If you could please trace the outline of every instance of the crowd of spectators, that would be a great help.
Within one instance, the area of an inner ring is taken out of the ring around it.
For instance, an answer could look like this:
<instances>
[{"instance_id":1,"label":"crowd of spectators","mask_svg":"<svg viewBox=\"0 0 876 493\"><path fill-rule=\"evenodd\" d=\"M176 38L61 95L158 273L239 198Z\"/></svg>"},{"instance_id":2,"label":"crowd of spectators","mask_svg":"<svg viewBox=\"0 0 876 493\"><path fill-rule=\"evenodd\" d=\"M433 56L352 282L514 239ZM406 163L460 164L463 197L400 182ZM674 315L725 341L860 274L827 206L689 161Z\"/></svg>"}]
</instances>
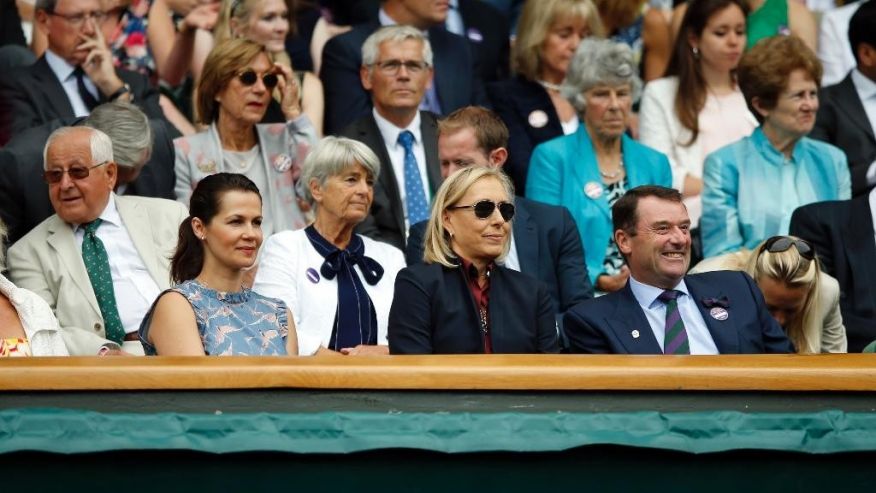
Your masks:
<instances>
[{"instance_id":1,"label":"crowd of spectators","mask_svg":"<svg viewBox=\"0 0 876 493\"><path fill-rule=\"evenodd\" d=\"M638 0L359 0L351 2L292 0L21 0L0 0L3 31L0 46L0 356L91 355L327 355L509 353L703 354L860 352L876 337L876 0L845 1L824 12L811 12L800 0L693 0L670 2Z\"/></svg>"}]
</instances>

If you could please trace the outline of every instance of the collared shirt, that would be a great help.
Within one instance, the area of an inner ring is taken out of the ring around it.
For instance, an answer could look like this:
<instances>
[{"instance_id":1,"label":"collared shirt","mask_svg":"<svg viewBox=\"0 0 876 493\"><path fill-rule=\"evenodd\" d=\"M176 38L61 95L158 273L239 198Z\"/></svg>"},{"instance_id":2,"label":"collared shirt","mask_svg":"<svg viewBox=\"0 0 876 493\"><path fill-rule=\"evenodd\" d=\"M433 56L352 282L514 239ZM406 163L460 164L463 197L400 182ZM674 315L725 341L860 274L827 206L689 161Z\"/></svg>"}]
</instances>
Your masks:
<instances>
[{"instance_id":1,"label":"collared shirt","mask_svg":"<svg viewBox=\"0 0 876 493\"><path fill-rule=\"evenodd\" d=\"M688 336L690 350L690 354L719 354L705 321L694 299L690 294L683 279L674 289L682 293L677 299L677 305ZM647 320L662 351L664 346L666 309L666 304L657 298L666 290L645 284L630 276L629 281L632 292L646 316Z\"/></svg>"},{"instance_id":2,"label":"collared shirt","mask_svg":"<svg viewBox=\"0 0 876 493\"><path fill-rule=\"evenodd\" d=\"M425 154L420 127L421 118L418 112L410 124L405 128L399 128L381 116L380 116L375 107L372 112L390 158L404 211L405 223L405 231L409 230L410 226L407 209L404 168L405 149L398 141L399 134L406 130L411 132L414 138L413 145L413 151L417 161L425 197L431 203L431 195L427 171Z\"/></svg>"},{"instance_id":3,"label":"collared shirt","mask_svg":"<svg viewBox=\"0 0 876 493\"><path fill-rule=\"evenodd\" d=\"M517 251L516 241L512 233L510 240L511 242L508 254L502 264L505 267L516 271L521 273L521 268Z\"/></svg>"},{"instance_id":4,"label":"collared shirt","mask_svg":"<svg viewBox=\"0 0 876 493\"><path fill-rule=\"evenodd\" d=\"M73 73L76 68L50 50L46 50L45 57L47 63L60 82L72 107L74 113L76 117L88 116L90 113L82 99L78 90L76 77ZM100 99L100 93L95 85L86 75L83 80L86 88L99 102Z\"/></svg>"},{"instance_id":5,"label":"collared shirt","mask_svg":"<svg viewBox=\"0 0 876 493\"><path fill-rule=\"evenodd\" d=\"M864 75L856 68L851 71L851 78L859 98L863 106L873 132L876 132L876 83ZM876 159L869 166L866 175L867 181L870 186L876 184Z\"/></svg>"},{"instance_id":6,"label":"collared shirt","mask_svg":"<svg viewBox=\"0 0 876 493\"><path fill-rule=\"evenodd\" d=\"M796 143L790 159L772 146L759 126L750 136L722 148L708 156L704 168L703 215L700 222L705 256L710 257L738 250L743 247L751 249L768 237L788 233L791 214L797 207L816 202L848 199L851 195L851 181L849 169L844 153L835 146L804 137Z\"/></svg>"},{"instance_id":7,"label":"collared shirt","mask_svg":"<svg viewBox=\"0 0 876 493\"><path fill-rule=\"evenodd\" d=\"M869 197L868 197L871 214L874 227L874 232L876 232L876 187L869 192ZM876 241L876 235L874 235L874 241Z\"/></svg>"},{"instance_id":8,"label":"collared shirt","mask_svg":"<svg viewBox=\"0 0 876 493\"><path fill-rule=\"evenodd\" d=\"M450 32L461 36L465 36L465 24L459 9L458 0L450 0L445 24L446 29Z\"/></svg>"},{"instance_id":9,"label":"collared shirt","mask_svg":"<svg viewBox=\"0 0 876 493\"><path fill-rule=\"evenodd\" d=\"M141 321L161 290L150 274L123 222L116 206L115 195L111 194L107 206L99 217L103 220L97 229L96 234L103 244L108 256L118 311L126 333L134 333L138 331ZM75 224L72 229L81 254L81 249L84 238L84 228Z\"/></svg>"},{"instance_id":10,"label":"collared shirt","mask_svg":"<svg viewBox=\"0 0 876 493\"><path fill-rule=\"evenodd\" d=\"M484 351L487 355L492 353L492 346L489 313L490 275L494 264L492 262L486 266L486 279L482 287L479 283L477 270L473 263L461 257L459 257L466 282L474 300L478 313L479 328L482 332L484 343Z\"/></svg>"}]
</instances>

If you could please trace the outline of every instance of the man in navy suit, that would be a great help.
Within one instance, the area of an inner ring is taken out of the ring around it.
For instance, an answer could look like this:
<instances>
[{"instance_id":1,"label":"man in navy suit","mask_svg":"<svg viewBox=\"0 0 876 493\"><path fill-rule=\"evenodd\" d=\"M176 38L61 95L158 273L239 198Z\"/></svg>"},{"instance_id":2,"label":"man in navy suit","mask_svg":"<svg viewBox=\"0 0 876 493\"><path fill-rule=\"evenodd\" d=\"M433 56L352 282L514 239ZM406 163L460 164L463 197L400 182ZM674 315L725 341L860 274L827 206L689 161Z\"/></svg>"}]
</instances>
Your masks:
<instances>
[{"instance_id":1,"label":"man in navy suit","mask_svg":"<svg viewBox=\"0 0 876 493\"><path fill-rule=\"evenodd\" d=\"M349 124L371 112L371 97L360 84L361 48L368 37L382 26L398 24L412 26L426 34L434 54L434 81L420 108L439 114L448 113L465 105L486 103L483 85L478 75L477 64L466 39L449 32L443 26L447 16L447 3L430 0L384 0L377 20L354 27L351 31L334 37L324 46L320 75L325 91L325 129L327 134L337 134Z\"/></svg>"},{"instance_id":2,"label":"man in navy suit","mask_svg":"<svg viewBox=\"0 0 876 493\"><path fill-rule=\"evenodd\" d=\"M614 238L630 269L630 279L624 289L582 303L567 312L564 319L572 353L661 354L704 354L787 353L793 351L793 346L766 308L762 294L751 278L743 272L719 271L685 276L690 262L690 220L680 193L673 189L656 186L640 186L629 191L612 207Z\"/></svg>"},{"instance_id":3,"label":"man in navy suit","mask_svg":"<svg viewBox=\"0 0 876 493\"><path fill-rule=\"evenodd\" d=\"M584 262L584 254L576 224L565 207L545 204L516 196L515 201L516 212L512 232L512 245L504 265L544 282L547 287L560 322L563 313L580 302L593 297L593 291ZM508 129L496 113L481 107L464 107L450 114L438 123L438 151L443 179L461 168L472 166L501 167L507 159ZM428 221L411 225L405 253L408 265L423 261L424 246L423 242Z\"/></svg>"}]
</instances>

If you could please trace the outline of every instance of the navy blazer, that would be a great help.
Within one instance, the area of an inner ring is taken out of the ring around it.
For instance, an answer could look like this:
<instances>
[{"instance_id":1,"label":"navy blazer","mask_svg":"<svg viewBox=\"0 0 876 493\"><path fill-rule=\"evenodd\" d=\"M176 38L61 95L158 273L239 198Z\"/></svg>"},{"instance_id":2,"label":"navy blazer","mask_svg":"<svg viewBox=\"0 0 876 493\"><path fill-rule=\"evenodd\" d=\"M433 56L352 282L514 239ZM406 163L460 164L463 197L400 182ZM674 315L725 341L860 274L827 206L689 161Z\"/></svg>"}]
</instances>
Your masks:
<instances>
[{"instance_id":1,"label":"navy blazer","mask_svg":"<svg viewBox=\"0 0 876 493\"><path fill-rule=\"evenodd\" d=\"M821 262L822 270L837 279L840 287L840 308L847 335L849 352L861 352L865 346L876 339L876 242L874 236L872 213L868 194L843 201L830 201L810 204L796 209L791 217L790 234L806 239L813 244Z\"/></svg>"},{"instance_id":2,"label":"navy blazer","mask_svg":"<svg viewBox=\"0 0 876 493\"><path fill-rule=\"evenodd\" d=\"M839 83L822 89L816 123L809 137L830 143L842 149L846 154L851 174L853 195L865 194L870 188L867 182L866 174L869 167L876 159L876 130L871 125L850 74Z\"/></svg>"},{"instance_id":3,"label":"navy blazer","mask_svg":"<svg viewBox=\"0 0 876 493\"><path fill-rule=\"evenodd\" d=\"M63 87L43 56L29 67L19 69L0 78L0 145L24 130L50 122L55 119L74 118L72 106ZM159 105L159 94L144 75L116 67L116 73L122 81L131 87L133 105L137 105L150 119L164 120L164 115Z\"/></svg>"},{"instance_id":4,"label":"navy blazer","mask_svg":"<svg viewBox=\"0 0 876 493\"><path fill-rule=\"evenodd\" d=\"M488 93L495 111L502 119L509 130L509 156L503 170L511 177L518 194L524 194L531 155L535 147L541 143L563 135L563 129L558 115L547 91L537 83L528 80L520 76L507 80L488 84ZM539 122L539 115L543 115L547 118Z\"/></svg>"},{"instance_id":5,"label":"navy blazer","mask_svg":"<svg viewBox=\"0 0 876 493\"><path fill-rule=\"evenodd\" d=\"M79 124L83 119L74 117L55 120L40 126L28 129L11 140L0 152L0 206L0 218L5 222L8 229L8 244L12 244L54 213L48 194L48 186L43 179L43 147L50 133L62 126ZM124 189L124 195L134 195L175 200L174 188L175 182L174 159L175 153L171 134L164 120L149 119L153 135L152 153L137 178Z\"/></svg>"},{"instance_id":6,"label":"navy blazer","mask_svg":"<svg viewBox=\"0 0 876 493\"><path fill-rule=\"evenodd\" d=\"M477 307L460 267L450 268L437 264L416 264L401 270L397 276L393 301L390 311L387 335L391 354L459 354L484 352L484 342ZM489 298L489 313L492 348L494 353L558 353L557 331L549 297L543 284L524 274L496 265L491 272Z\"/></svg>"},{"instance_id":7,"label":"navy blazer","mask_svg":"<svg viewBox=\"0 0 876 493\"><path fill-rule=\"evenodd\" d=\"M370 113L372 106L371 97L361 84L360 69L362 63L361 48L365 40L381 26L377 21L354 27L351 31L334 37L327 42L323 51L320 75L325 91L325 134L336 134L352 122ZM484 104L486 99L482 83L477 75L476 64L467 41L463 38L447 31L442 27L435 27L428 30L430 44L432 49L435 74L433 81L442 110L445 114L462 107L474 104Z\"/></svg>"},{"instance_id":8,"label":"navy blazer","mask_svg":"<svg viewBox=\"0 0 876 493\"><path fill-rule=\"evenodd\" d=\"M369 216L357 227L356 232L376 240L388 243L402 250L405 248L406 234L403 204L401 198L398 182L382 135L372 114L368 114L343 130L340 135L357 140L367 145L377 156L380 162L381 171L374 187L374 196ZM442 181L437 148L437 118L430 112L420 111L421 135L426 161L427 175L430 192L433 197Z\"/></svg>"},{"instance_id":9,"label":"navy blazer","mask_svg":"<svg viewBox=\"0 0 876 493\"><path fill-rule=\"evenodd\" d=\"M542 281L548 289L556 313L561 314L582 301L593 297L593 289L583 260L584 255L577 227L566 207L545 204L517 196L515 200L516 211L512 228L521 272ZM411 265L423 262L425 232L429 221L424 221L411 226L405 253L407 264Z\"/></svg>"},{"instance_id":10,"label":"navy blazer","mask_svg":"<svg viewBox=\"0 0 876 493\"><path fill-rule=\"evenodd\" d=\"M752 279L745 272L733 271L716 271L685 276L684 280L691 295L696 301L704 320L720 354L793 353L793 347L781 328L767 310L762 294ZM580 304L566 313L564 323L573 353L653 354L662 354L662 350L643 311L628 284L621 290ZM729 301L728 318L722 321L712 317L702 299L726 297ZM638 331L639 337L633 337L633 331Z\"/></svg>"}]
</instances>

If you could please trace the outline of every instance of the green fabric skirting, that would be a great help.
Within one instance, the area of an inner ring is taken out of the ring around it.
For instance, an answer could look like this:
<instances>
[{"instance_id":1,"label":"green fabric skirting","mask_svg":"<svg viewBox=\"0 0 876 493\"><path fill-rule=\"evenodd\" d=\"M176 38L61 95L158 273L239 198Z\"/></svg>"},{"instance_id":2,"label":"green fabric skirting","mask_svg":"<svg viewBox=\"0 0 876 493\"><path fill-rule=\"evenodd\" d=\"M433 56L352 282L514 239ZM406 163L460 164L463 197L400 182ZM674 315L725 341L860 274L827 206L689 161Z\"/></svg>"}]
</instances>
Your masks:
<instances>
[{"instance_id":1,"label":"green fabric skirting","mask_svg":"<svg viewBox=\"0 0 876 493\"><path fill-rule=\"evenodd\" d=\"M113 414L62 409L17 409L0 411L0 452L35 451L72 454L118 450L187 450L218 453L260 451L327 454L405 448L451 453L501 451L529 452L560 451L588 445L616 445L701 453L747 449L802 452L814 454L876 450L876 414L829 411L810 413L745 413L730 411L681 413L638 412L630 413L398 413L334 412L298 414L266 413L238 414L123 413Z\"/></svg>"}]
</instances>

